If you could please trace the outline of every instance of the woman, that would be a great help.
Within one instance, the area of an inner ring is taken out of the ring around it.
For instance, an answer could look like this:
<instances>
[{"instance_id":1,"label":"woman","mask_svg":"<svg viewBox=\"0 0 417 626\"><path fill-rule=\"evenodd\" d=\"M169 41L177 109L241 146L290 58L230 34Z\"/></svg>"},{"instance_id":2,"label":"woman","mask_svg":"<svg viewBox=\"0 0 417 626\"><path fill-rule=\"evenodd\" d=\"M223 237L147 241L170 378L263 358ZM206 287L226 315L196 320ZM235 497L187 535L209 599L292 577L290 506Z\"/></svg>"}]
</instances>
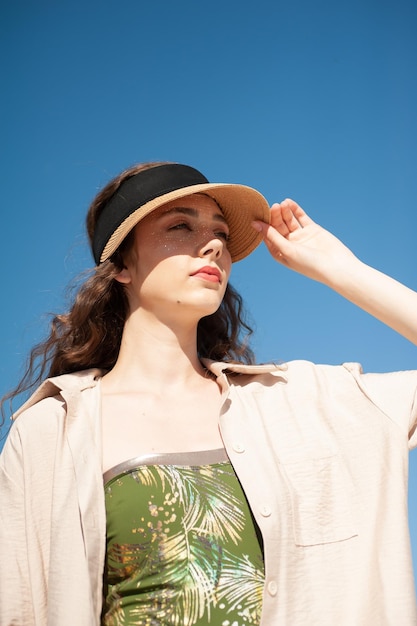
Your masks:
<instances>
[{"instance_id":1,"label":"woman","mask_svg":"<svg viewBox=\"0 0 417 626\"><path fill-rule=\"evenodd\" d=\"M91 205L86 223L98 269L81 289L69 314L55 318L49 340L32 354L32 366L19 391L33 378L34 358L40 355L50 377L18 412L0 461L1 625L185 624L260 625L409 625L417 623L407 526L406 447L415 444L417 372L364 375L358 365L318 366L300 360L283 367L255 366L241 331L250 329L243 323L240 299L228 283L232 263L248 255L263 238L276 261L323 282L417 343L416 293L361 263L342 243L318 226L291 199L269 207L257 191L238 185L211 184L195 169L172 163L136 166L109 183Z\"/></svg>"}]
</instances>

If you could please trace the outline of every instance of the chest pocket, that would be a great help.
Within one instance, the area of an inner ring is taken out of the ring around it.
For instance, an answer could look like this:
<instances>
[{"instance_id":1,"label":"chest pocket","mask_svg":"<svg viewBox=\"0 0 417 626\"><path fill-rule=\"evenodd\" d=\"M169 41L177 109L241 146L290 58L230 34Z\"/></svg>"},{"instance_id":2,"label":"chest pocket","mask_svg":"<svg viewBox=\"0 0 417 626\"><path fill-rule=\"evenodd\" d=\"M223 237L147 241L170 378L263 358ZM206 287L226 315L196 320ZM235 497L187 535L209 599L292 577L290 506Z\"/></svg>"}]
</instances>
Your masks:
<instances>
[{"instance_id":1,"label":"chest pocket","mask_svg":"<svg viewBox=\"0 0 417 626\"><path fill-rule=\"evenodd\" d=\"M290 494L293 519L293 528L295 543L300 546L309 546L343 541L357 535L352 517L352 497L351 488L347 478L344 474L340 459L337 455L316 458L309 458L288 462L281 462L280 466Z\"/></svg>"}]
</instances>

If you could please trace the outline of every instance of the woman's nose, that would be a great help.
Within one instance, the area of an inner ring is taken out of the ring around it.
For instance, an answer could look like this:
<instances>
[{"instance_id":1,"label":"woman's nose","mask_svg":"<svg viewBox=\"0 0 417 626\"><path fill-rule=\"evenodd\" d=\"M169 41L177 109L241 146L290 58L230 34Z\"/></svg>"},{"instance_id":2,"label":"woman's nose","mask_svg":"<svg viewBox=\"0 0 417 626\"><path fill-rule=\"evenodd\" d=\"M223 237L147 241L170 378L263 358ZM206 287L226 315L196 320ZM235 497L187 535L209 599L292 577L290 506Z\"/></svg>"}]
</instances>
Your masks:
<instances>
[{"instance_id":1,"label":"woman's nose","mask_svg":"<svg viewBox=\"0 0 417 626\"><path fill-rule=\"evenodd\" d=\"M221 239L217 237L213 237L213 238L205 243L200 249L200 256L205 256L203 257L211 256L214 258L218 258L222 255L223 251L224 245Z\"/></svg>"}]
</instances>

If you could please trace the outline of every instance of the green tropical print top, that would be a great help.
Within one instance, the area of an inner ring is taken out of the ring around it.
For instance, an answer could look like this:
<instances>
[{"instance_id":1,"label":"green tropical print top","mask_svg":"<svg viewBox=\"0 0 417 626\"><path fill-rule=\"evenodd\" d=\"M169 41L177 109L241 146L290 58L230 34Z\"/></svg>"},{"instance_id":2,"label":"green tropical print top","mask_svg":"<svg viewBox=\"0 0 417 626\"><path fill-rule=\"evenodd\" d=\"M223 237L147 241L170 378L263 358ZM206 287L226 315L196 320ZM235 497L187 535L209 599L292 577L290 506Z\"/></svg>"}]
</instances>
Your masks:
<instances>
[{"instance_id":1,"label":"green tropical print top","mask_svg":"<svg viewBox=\"0 0 417 626\"><path fill-rule=\"evenodd\" d=\"M107 546L102 625L107 626L253 626L260 624L264 579L264 568L261 541L243 491L224 450L216 450L181 454L157 455L131 460L105 474L105 493L107 524Z\"/></svg>"}]
</instances>

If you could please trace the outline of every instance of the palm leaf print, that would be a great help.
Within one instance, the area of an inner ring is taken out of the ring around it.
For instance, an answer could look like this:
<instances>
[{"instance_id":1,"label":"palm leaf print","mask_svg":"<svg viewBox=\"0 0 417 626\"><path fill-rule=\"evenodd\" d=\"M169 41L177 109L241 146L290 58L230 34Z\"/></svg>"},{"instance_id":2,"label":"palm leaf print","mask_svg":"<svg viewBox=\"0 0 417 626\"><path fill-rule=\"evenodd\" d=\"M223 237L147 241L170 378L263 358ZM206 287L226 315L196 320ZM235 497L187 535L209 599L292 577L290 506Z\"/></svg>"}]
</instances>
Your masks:
<instances>
[{"instance_id":1,"label":"palm leaf print","mask_svg":"<svg viewBox=\"0 0 417 626\"><path fill-rule=\"evenodd\" d=\"M233 491L222 479L222 475L228 473L226 469L219 467L215 468L208 466L201 469L199 474L190 469L183 472L183 478L188 481L189 491L189 504L184 524L188 530L198 528L200 534L220 538L225 541L230 540L237 545L244 522L244 518L237 499ZM219 484L223 485L219 491Z\"/></svg>"},{"instance_id":2,"label":"palm leaf print","mask_svg":"<svg viewBox=\"0 0 417 626\"><path fill-rule=\"evenodd\" d=\"M238 500L230 487L222 479L222 474L231 472L230 466L204 466L197 473L193 468L170 466L156 466L153 473L149 467L142 467L135 475L135 479L144 484L157 486L158 480L165 493L165 502L171 503L178 499L184 509L182 524L183 528L182 533L159 541L159 572L165 584L171 581L181 581L181 595L177 599L177 612L173 623L184 624L194 624L197 619L202 617L206 609L216 603L216 596L212 593L217 584L220 573L213 561L213 552L216 548L213 538L219 538L223 541L231 540L235 545L239 540L244 521ZM164 565L161 570L161 556ZM223 489L219 491L219 481Z\"/></svg>"},{"instance_id":3,"label":"palm leaf print","mask_svg":"<svg viewBox=\"0 0 417 626\"><path fill-rule=\"evenodd\" d=\"M237 480L230 463L217 463L212 465L192 466L159 465L141 466L123 477L120 487L126 482L126 497L130 496L132 513L121 542L117 542L116 534L108 547L107 562L109 579L114 581L108 603L113 608L107 614L104 624L114 626L152 625L167 626L190 626L227 623L243 626L259 625L264 577L262 560L255 565L259 548L253 549L252 560L241 553L242 537L255 537L248 508L243 493L236 488ZM115 506L122 502L115 493L113 497ZM112 532L116 533L118 527L111 525ZM133 594L134 602L130 602L128 594Z\"/></svg>"},{"instance_id":4,"label":"palm leaf print","mask_svg":"<svg viewBox=\"0 0 417 626\"><path fill-rule=\"evenodd\" d=\"M158 485L158 478L162 489L174 503L178 499L185 508L184 527L190 530L198 526L200 532L210 535L219 534L224 539L229 539L236 543L239 539L239 535L244 523L244 519L239 507L239 501L230 487L222 481L222 474L230 473L230 469L221 467L204 466L199 473L192 468L185 468L169 466L143 466L137 471L132 474L135 480L144 485ZM221 492L219 488L219 482L223 482ZM168 485L171 492L165 491Z\"/></svg>"},{"instance_id":5,"label":"palm leaf print","mask_svg":"<svg viewBox=\"0 0 417 626\"><path fill-rule=\"evenodd\" d=\"M259 563L258 567L249 561L245 554L240 558L233 555L224 555L222 571L219 600L227 600L228 605L233 609L239 606L245 606L248 613L247 617L259 617L258 613L263 593L264 581L264 575L263 564ZM238 570L239 576L235 577Z\"/></svg>"}]
</instances>

